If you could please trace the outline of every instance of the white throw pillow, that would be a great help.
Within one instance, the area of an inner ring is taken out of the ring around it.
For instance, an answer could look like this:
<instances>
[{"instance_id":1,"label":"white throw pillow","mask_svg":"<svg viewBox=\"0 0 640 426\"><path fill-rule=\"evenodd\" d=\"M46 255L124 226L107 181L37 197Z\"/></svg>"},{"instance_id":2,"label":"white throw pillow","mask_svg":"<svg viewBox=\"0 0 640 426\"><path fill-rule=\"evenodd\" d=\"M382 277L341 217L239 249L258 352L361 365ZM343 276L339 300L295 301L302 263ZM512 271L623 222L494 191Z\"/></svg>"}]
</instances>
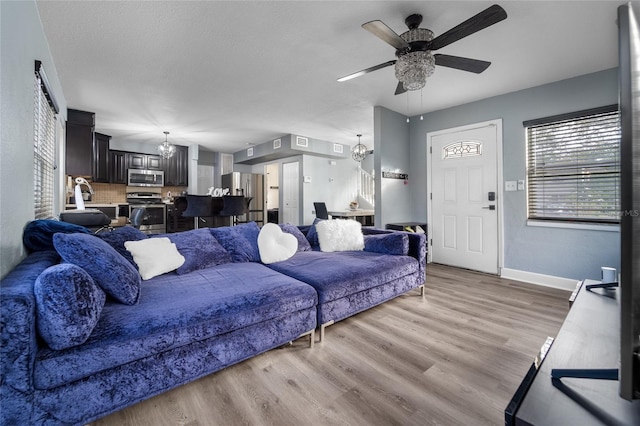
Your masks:
<instances>
[{"instance_id":1,"label":"white throw pillow","mask_svg":"<svg viewBox=\"0 0 640 426\"><path fill-rule=\"evenodd\" d=\"M364 249L364 239L361 227L361 223L355 220L346 219L337 219L333 220L323 220L315 225L317 231L320 248L322 252L351 251L360 251Z\"/></svg>"},{"instance_id":2,"label":"white throw pillow","mask_svg":"<svg viewBox=\"0 0 640 426\"><path fill-rule=\"evenodd\" d=\"M268 264L286 260L293 256L297 251L298 247L298 242L295 236L291 234L283 232L281 228L277 225L272 223L266 223L261 229L258 238L258 246L261 260L264 264Z\"/></svg>"},{"instance_id":3,"label":"white throw pillow","mask_svg":"<svg viewBox=\"0 0 640 426\"><path fill-rule=\"evenodd\" d=\"M139 269L139 273L144 281L154 277L174 270L183 265L186 259L179 253L175 244L165 237L152 238L136 241L126 241L124 244L125 248L131 253L133 258Z\"/></svg>"}]
</instances>

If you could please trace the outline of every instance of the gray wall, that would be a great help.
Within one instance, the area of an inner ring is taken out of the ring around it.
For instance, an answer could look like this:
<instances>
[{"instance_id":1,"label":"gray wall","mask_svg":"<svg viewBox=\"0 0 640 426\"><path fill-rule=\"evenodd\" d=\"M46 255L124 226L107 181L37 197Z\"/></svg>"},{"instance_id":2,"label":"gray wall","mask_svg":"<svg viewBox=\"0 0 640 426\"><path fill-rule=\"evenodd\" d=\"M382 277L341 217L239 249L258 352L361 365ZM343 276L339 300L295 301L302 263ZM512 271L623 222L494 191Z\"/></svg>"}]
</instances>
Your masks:
<instances>
[{"instance_id":1,"label":"gray wall","mask_svg":"<svg viewBox=\"0 0 640 426\"><path fill-rule=\"evenodd\" d=\"M66 104L35 3L31 1L19 2L0 1L0 120L1 124L0 160L0 277L5 276L25 255L22 243L22 232L26 223L34 218L33 189L33 124L34 60L42 61L53 91L61 111L62 118L66 119Z\"/></svg>"},{"instance_id":2,"label":"gray wall","mask_svg":"<svg viewBox=\"0 0 640 426\"><path fill-rule=\"evenodd\" d=\"M375 227L384 228L386 224L391 223L413 221L426 221L426 212L423 218L419 218L412 209L412 197L416 187L421 188L424 181L415 178L411 170L411 147L409 143L410 131L410 123L406 122L407 117L383 107L378 106L374 107L374 161L376 188L375 199ZM409 174L408 181L381 177L383 171L389 171Z\"/></svg>"},{"instance_id":3,"label":"gray wall","mask_svg":"<svg viewBox=\"0 0 640 426\"><path fill-rule=\"evenodd\" d=\"M503 166L504 180L525 179L525 134L522 121L617 103L618 96L617 68L603 71L507 94L447 109L425 114L423 122L417 117L412 117L410 124L409 151L411 196L407 205L411 205L412 220L424 220L427 214L427 173L426 134L430 132L473 123L502 118L503 122ZM518 270L574 279L590 278L600 279L600 266L620 267L619 232L534 227L526 225L526 199L524 191L504 192L504 246L505 258L504 267ZM397 114L386 110L384 116L385 122L395 119ZM394 210L396 205L389 205L383 198L381 206L386 210ZM405 137L405 132L397 129L398 141ZM383 151L383 158L389 152Z\"/></svg>"}]
</instances>

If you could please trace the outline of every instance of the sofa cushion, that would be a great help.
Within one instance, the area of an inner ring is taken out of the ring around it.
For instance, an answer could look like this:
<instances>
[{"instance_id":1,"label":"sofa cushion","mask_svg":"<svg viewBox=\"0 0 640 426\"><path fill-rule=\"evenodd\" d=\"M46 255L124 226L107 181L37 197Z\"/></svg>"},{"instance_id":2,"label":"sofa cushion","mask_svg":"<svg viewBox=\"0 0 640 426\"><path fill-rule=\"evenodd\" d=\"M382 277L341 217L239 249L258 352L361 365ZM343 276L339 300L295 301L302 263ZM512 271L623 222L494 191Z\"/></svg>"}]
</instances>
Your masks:
<instances>
[{"instance_id":1,"label":"sofa cushion","mask_svg":"<svg viewBox=\"0 0 640 426\"><path fill-rule=\"evenodd\" d=\"M34 284L34 293L36 301L36 315L38 331L40 335L52 349L59 350L82 344L86 341L97 323L105 303L106 295L94 282L90 275L81 268L73 264L65 263L49 267L39 275Z\"/></svg>"},{"instance_id":2,"label":"sofa cushion","mask_svg":"<svg viewBox=\"0 0 640 426\"><path fill-rule=\"evenodd\" d=\"M297 279L314 287L318 293L318 300L319 304L375 287L417 272L419 268L418 262L415 258L408 256L400 256L360 251L350 251L327 253L317 251L299 252L288 260L268 265L272 269Z\"/></svg>"},{"instance_id":3,"label":"sofa cushion","mask_svg":"<svg viewBox=\"0 0 640 426\"><path fill-rule=\"evenodd\" d=\"M260 230L255 221L235 226L215 228L210 228L210 231L213 235L231 256L233 262L260 262L260 255L257 241Z\"/></svg>"},{"instance_id":4,"label":"sofa cushion","mask_svg":"<svg viewBox=\"0 0 640 426\"><path fill-rule=\"evenodd\" d=\"M285 233L278 225L271 223L266 223L261 229L258 238L258 244L261 260L264 264L268 264L285 260L291 257L297 252L298 244L296 237L289 233Z\"/></svg>"},{"instance_id":5,"label":"sofa cushion","mask_svg":"<svg viewBox=\"0 0 640 426\"><path fill-rule=\"evenodd\" d=\"M364 250L370 252L375 252L384 254L399 255L407 255L409 250L409 239L407 234L402 232L394 232L388 234L368 235L364 235Z\"/></svg>"},{"instance_id":6,"label":"sofa cushion","mask_svg":"<svg viewBox=\"0 0 640 426\"><path fill-rule=\"evenodd\" d=\"M287 223L283 224L278 225L282 230L282 231L293 235L298 241L298 245L297 252L304 251L308 251L312 250L309 242L306 237L303 233L298 227L298 226Z\"/></svg>"},{"instance_id":7,"label":"sofa cushion","mask_svg":"<svg viewBox=\"0 0 640 426\"><path fill-rule=\"evenodd\" d=\"M107 294L122 303L132 305L137 303L140 292L140 276L134 267L125 259L121 256L107 243L94 235L77 233L73 234L56 233L53 239L56 250L64 261L74 264L84 269Z\"/></svg>"},{"instance_id":8,"label":"sofa cushion","mask_svg":"<svg viewBox=\"0 0 640 426\"><path fill-rule=\"evenodd\" d=\"M192 272L184 275L165 274L145 282L139 304L133 307L107 302L97 325L90 337L83 345L61 351L53 351L45 347L38 352L35 367L36 387L41 389L54 387L80 379L94 373L145 358L161 352L177 348L295 312L315 307L317 300L316 291L311 287L294 279L278 273L258 263L230 263Z\"/></svg>"},{"instance_id":9,"label":"sofa cushion","mask_svg":"<svg viewBox=\"0 0 640 426\"><path fill-rule=\"evenodd\" d=\"M168 234L164 234L169 240L175 244L180 254L184 256L185 260L184 264L175 270L177 274L185 274L195 270L202 269L231 262L231 256L217 240L213 236L208 228L202 228L189 231Z\"/></svg>"},{"instance_id":10,"label":"sofa cushion","mask_svg":"<svg viewBox=\"0 0 640 426\"><path fill-rule=\"evenodd\" d=\"M185 263L185 259L177 249L176 245L170 241L166 236L159 238L150 238L145 240L135 241L128 241L124 243L125 247L132 255L135 262L138 266L139 272L143 280L147 280L156 276L173 271Z\"/></svg>"},{"instance_id":11,"label":"sofa cushion","mask_svg":"<svg viewBox=\"0 0 640 426\"><path fill-rule=\"evenodd\" d=\"M113 247L118 253L124 257L137 269L138 267L133 258L130 252L125 249L124 242L129 241L137 241L147 239L147 235L138 229L132 226L122 226L124 227L119 227L109 232L103 232L96 235Z\"/></svg>"},{"instance_id":12,"label":"sofa cushion","mask_svg":"<svg viewBox=\"0 0 640 426\"><path fill-rule=\"evenodd\" d=\"M81 233L92 234L90 230L82 226L70 223L52 219L38 219L30 222L26 225L23 234L23 243L30 252L54 250L53 237L57 232L68 233Z\"/></svg>"},{"instance_id":13,"label":"sofa cushion","mask_svg":"<svg viewBox=\"0 0 640 426\"><path fill-rule=\"evenodd\" d=\"M361 223L354 220L336 219L334 220L324 220L316 225L320 250L325 252L349 251L354 250L363 250L364 246L364 240L361 228Z\"/></svg>"}]
</instances>

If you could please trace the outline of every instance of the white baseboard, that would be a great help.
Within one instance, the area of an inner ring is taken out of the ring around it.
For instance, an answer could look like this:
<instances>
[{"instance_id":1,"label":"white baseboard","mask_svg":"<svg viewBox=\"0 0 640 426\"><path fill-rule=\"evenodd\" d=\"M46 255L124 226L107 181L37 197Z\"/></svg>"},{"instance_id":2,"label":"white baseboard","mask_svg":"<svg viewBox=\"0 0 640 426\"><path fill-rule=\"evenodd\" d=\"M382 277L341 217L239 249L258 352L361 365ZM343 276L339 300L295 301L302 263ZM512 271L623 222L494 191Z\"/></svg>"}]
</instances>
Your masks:
<instances>
[{"instance_id":1,"label":"white baseboard","mask_svg":"<svg viewBox=\"0 0 640 426\"><path fill-rule=\"evenodd\" d=\"M509 279L529 283L566 290L571 291L575 289L576 285L579 280L559 277L524 271L506 268L501 268L501 278Z\"/></svg>"}]
</instances>

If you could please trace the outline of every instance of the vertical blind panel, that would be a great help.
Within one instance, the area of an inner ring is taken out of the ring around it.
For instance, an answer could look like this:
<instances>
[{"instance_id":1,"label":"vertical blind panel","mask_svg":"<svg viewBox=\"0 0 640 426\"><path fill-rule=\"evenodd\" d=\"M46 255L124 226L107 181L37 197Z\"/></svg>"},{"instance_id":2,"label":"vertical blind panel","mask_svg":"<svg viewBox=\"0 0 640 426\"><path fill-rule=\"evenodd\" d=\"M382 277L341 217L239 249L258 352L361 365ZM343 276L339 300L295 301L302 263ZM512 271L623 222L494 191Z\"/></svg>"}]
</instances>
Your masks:
<instances>
[{"instance_id":1,"label":"vertical blind panel","mask_svg":"<svg viewBox=\"0 0 640 426\"><path fill-rule=\"evenodd\" d=\"M620 127L619 111L614 111L526 127L527 139L528 218L532 219L545 219L613 223L619 221L620 202L619 157Z\"/></svg>"},{"instance_id":2,"label":"vertical blind panel","mask_svg":"<svg viewBox=\"0 0 640 426\"><path fill-rule=\"evenodd\" d=\"M41 219L53 217L54 212L54 178L55 156L55 114L46 97L41 87L40 77L36 74L35 79L34 104L34 215L35 219Z\"/></svg>"}]
</instances>

